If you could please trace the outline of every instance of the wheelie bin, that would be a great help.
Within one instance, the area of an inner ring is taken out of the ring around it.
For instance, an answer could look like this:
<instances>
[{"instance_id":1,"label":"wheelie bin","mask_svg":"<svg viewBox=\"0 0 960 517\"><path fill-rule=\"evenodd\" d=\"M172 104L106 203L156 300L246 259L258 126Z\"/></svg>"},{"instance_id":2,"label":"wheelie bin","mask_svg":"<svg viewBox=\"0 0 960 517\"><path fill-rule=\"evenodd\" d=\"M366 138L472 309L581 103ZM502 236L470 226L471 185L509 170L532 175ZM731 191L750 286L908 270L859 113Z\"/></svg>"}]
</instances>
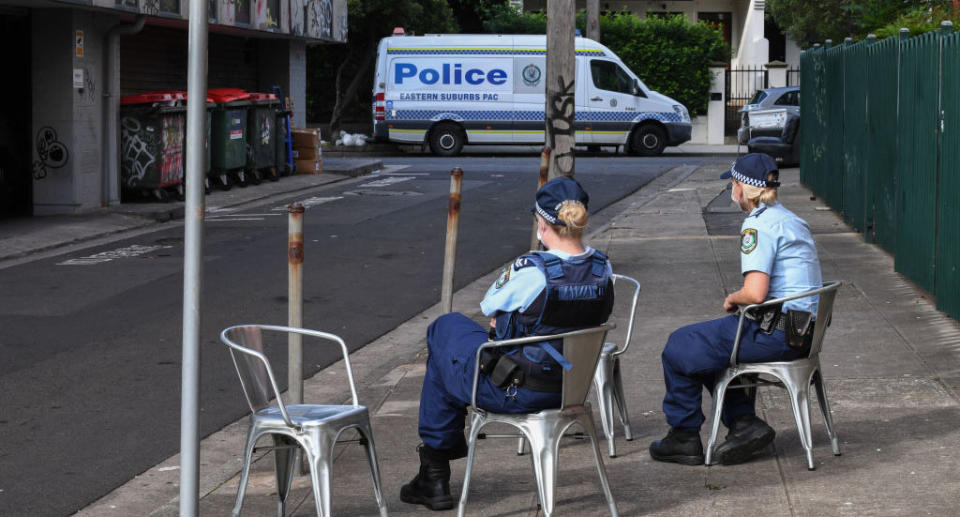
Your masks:
<instances>
[{"instance_id":1,"label":"wheelie bin","mask_svg":"<svg viewBox=\"0 0 960 517\"><path fill-rule=\"evenodd\" d=\"M211 168L209 174L212 183L224 190L228 190L232 184L247 186L247 179L244 171L247 159L245 135L247 128L247 109L250 105L249 94L241 89L229 88L208 90L208 96L215 104L211 114L210 146L211 150Z\"/></svg>"},{"instance_id":2,"label":"wheelie bin","mask_svg":"<svg viewBox=\"0 0 960 517\"><path fill-rule=\"evenodd\" d=\"M181 191L184 174L186 110L182 92L159 91L122 97L120 118L121 140L121 196L128 200L133 196L151 196L163 201Z\"/></svg>"},{"instance_id":3,"label":"wheelie bin","mask_svg":"<svg viewBox=\"0 0 960 517\"><path fill-rule=\"evenodd\" d=\"M203 136L204 140L205 159L204 172L204 189L206 194L210 194L211 155L211 141L210 137L212 112L216 105L210 97L206 97L206 108L204 132ZM187 92L182 92L185 107L187 103ZM184 190L180 188L178 199L183 199ZM187 181L185 177L184 183ZM186 153L184 157L186 160Z\"/></svg>"},{"instance_id":4,"label":"wheelie bin","mask_svg":"<svg viewBox=\"0 0 960 517\"><path fill-rule=\"evenodd\" d=\"M264 176L275 182L279 179L278 166L276 151L277 142L280 136L276 114L281 103L275 94L269 93L250 93L248 113L247 134L248 155L246 171L248 178L257 185Z\"/></svg>"}]
</instances>

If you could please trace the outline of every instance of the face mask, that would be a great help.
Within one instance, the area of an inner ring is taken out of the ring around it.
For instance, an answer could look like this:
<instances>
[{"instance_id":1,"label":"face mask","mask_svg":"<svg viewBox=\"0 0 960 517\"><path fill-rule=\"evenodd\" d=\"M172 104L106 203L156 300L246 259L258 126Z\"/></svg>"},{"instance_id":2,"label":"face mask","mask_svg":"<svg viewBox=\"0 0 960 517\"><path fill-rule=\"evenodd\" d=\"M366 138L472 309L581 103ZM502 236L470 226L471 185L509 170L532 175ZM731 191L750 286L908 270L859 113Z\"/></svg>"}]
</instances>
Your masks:
<instances>
[{"instance_id":1,"label":"face mask","mask_svg":"<svg viewBox=\"0 0 960 517\"><path fill-rule=\"evenodd\" d=\"M546 248L542 241L542 234L539 228L539 226L536 233L536 235L538 242Z\"/></svg>"}]
</instances>

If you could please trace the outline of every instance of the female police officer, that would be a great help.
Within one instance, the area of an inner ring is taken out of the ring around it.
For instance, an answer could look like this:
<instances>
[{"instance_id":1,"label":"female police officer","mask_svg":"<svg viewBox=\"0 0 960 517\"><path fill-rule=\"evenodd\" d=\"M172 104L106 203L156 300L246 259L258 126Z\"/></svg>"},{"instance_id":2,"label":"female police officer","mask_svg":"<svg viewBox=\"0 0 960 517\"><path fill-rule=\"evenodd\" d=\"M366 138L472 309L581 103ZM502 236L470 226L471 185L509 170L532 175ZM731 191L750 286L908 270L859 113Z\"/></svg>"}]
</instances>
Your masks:
<instances>
[{"instance_id":1,"label":"female police officer","mask_svg":"<svg viewBox=\"0 0 960 517\"><path fill-rule=\"evenodd\" d=\"M727 312L736 312L739 305L753 304L822 287L821 271L815 246L807 223L777 202L778 170L775 161L766 154L749 154L740 158L720 177L732 179L732 198L748 215L742 225L740 245L743 287L725 298L723 306ZM672 333L662 353L662 360L666 389L663 408L670 430L666 437L651 444L650 453L655 460L693 465L702 464L704 457L698 429L705 420L701 410L701 394L704 386L712 390L716 375L728 366L738 326L738 316L732 315L724 318L683 327ZM810 331L790 345L784 332L787 310L805 312L811 317L816 308L816 297L810 297L789 302L771 312L764 321L762 315L747 315L746 319L739 350L739 360L743 362L759 362L795 359L808 354ZM717 460L723 464L741 463L773 441L775 433L772 428L755 416L754 401L741 390L727 391L721 420L730 430L725 441L717 450Z\"/></svg>"},{"instance_id":2,"label":"female police officer","mask_svg":"<svg viewBox=\"0 0 960 517\"><path fill-rule=\"evenodd\" d=\"M491 318L489 331L460 313L448 313L434 321L427 330L428 360L420 399L419 433L423 443L419 448L420 466L418 474L400 490L404 502L424 505L433 510L450 509L453 505L449 485L450 471L449 460L465 457L467 450L464 434L466 406L470 404L476 350L493 335L498 339L551 334L598 325L606 321L614 304L610 263L603 254L581 243L582 233L587 221L588 196L577 182L569 178L555 178L536 192L535 214L539 239L549 251L523 255L507 266L487 292L480 305L482 312ZM560 406L561 397L562 368L570 366L558 351L559 344L549 342L515 348L499 354L483 354L477 393L477 405L492 411L507 413L522 413Z\"/></svg>"}]
</instances>

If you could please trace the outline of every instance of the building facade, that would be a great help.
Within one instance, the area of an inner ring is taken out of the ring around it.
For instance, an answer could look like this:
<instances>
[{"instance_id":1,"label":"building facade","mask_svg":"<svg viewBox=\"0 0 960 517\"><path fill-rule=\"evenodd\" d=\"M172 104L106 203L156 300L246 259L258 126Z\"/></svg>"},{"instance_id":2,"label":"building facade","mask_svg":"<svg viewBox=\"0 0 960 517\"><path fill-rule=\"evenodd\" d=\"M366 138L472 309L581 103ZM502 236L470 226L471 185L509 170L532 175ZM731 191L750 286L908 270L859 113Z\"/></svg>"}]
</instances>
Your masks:
<instances>
[{"instance_id":1,"label":"building facade","mask_svg":"<svg viewBox=\"0 0 960 517\"><path fill-rule=\"evenodd\" d=\"M158 90L187 90L187 21L190 1L209 1L209 24L208 84L210 88L231 87L266 93L276 85L293 101L294 124L305 125L306 45L347 41L347 0L0 0L0 37L7 51L8 71L2 85L4 95L0 105L0 217L88 212L119 203L119 97Z\"/></svg>"},{"instance_id":2,"label":"building facade","mask_svg":"<svg viewBox=\"0 0 960 517\"><path fill-rule=\"evenodd\" d=\"M722 31L725 40L731 49L730 68L761 67L772 61L785 62L791 68L799 68L800 50L796 43L786 38L774 23L765 20L765 0L599 0L600 12L613 12L628 11L640 17L682 14L694 21L703 21L716 26ZM545 10L547 0L524 0L522 8L526 11ZM577 0L577 9L585 9L585 0Z\"/></svg>"}]
</instances>

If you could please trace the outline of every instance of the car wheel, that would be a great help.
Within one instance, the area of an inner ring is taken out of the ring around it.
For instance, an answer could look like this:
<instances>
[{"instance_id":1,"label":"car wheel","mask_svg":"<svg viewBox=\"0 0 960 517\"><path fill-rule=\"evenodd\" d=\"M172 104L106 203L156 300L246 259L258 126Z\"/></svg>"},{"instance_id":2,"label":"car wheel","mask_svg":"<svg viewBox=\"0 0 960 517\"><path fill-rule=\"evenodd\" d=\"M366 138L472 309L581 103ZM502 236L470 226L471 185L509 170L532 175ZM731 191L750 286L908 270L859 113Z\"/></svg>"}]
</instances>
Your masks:
<instances>
[{"instance_id":1,"label":"car wheel","mask_svg":"<svg viewBox=\"0 0 960 517\"><path fill-rule=\"evenodd\" d=\"M631 138L631 151L635 154L643 156L657 156L661 154L666 146L666 136L664 130L657 126L648 124L641 127L634 131Z\"/></svg>"},{"instance_id":2,"label":"car wheel","mask_svg":"<svg viewBox=\"0 0 960 517\"><path fill-rule=\"evenodd\" d=\"M455 156L459 154L465 142L465 136L462 130L458 125L447 123L437 124L431 131L429 138L429 144L433 154L439 156Z\"/></svg>"}]
</instances>

